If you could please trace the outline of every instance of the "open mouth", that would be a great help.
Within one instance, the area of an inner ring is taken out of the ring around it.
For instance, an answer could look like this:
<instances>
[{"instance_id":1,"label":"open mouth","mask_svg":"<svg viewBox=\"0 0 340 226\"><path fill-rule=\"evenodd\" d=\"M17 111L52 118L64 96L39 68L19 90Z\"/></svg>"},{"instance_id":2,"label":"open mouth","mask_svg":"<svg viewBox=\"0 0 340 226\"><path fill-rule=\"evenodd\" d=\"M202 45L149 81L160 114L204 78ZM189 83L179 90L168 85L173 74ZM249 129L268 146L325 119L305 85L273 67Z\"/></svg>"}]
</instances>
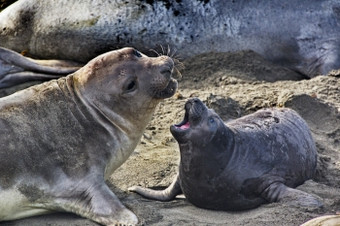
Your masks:
<instances>
[{"instance_id":1,"label":"open mouth","mask_svg":"<svg viewBox=\"0 0 340 226\"><path fill-rule=\"evenodd\" d=\"M178 129L182 130L186 130L190 128L189 115L187 110L186 109L185 115L183 121L178 124L175 124L174 127L176 127Z\"/></svg>"}]
</instances>

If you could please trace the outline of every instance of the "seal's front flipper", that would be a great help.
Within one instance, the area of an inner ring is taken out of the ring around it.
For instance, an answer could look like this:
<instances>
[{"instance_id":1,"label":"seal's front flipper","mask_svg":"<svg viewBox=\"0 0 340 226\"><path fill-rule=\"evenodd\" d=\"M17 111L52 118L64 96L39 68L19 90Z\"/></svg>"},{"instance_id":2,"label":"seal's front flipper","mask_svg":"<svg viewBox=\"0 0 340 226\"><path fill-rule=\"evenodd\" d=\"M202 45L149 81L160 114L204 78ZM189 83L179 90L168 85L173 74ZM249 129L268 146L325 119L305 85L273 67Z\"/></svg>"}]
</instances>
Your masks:
<instances>
[{"instance_id":1,"label":"seal's front flipper","mask_svg":"<svg viewBox=\"0 0 340 226\"><path fill-rule=\"evenodd\" d=\"M67 212L72 212L76 214L92 220L101 224L106 225L135 225L138 223L138 219L135 214L126 208L109 188L105 183L100 184L95 183L99 185L80 189L79 188L75 191L67 194L58 195L59 197L47 208L54 210L60 211L61 209Z\"/></svg>"},{"instance_id":2,"label":"seal's front flipper","mask_svg":"<svg viewBox=\"0 0 340 226\"><path fill-rule=\"evenodd\" d=\"M128 190L131 191L135 192L147 198L156 200L161 201L169 201L175 199L176 195L180 194L182 193L181 188L179 182L179 175L177 175L175 179L169 187L164 190L153 190L148 188L144 188L139 186L134 186L129 188Z\"/></svg>"},{"instance_id":3,"label":"seal's front flipper","mask_svg":"<svg viewBox=\"0 0 340 226\"><path fill-rule=\"evenodd\" d=\"M322 202L319 200L320 198L299 190L288 187L282 183L278 182L269 185L261 194L261 196L270 202L280 202L285 203L292 206L306 207L313 208L319 208L323 206Z\"/></svg>"},{"instance_id":4,"label":"seal's front flipper","mask_svg":"<svg viewBox=\"0 0 340 226\"><path fill-rule=\"evenodd\" d=\"M53 79L61 77L69 74L74 72L79 69L83 65L73 62L69 61L57 60L36 60L20 55L20 54L8 49L0 47L0 88L4 88L13 86L24 82L41 80L41 81Z\"/></svg>"}]
</instances>

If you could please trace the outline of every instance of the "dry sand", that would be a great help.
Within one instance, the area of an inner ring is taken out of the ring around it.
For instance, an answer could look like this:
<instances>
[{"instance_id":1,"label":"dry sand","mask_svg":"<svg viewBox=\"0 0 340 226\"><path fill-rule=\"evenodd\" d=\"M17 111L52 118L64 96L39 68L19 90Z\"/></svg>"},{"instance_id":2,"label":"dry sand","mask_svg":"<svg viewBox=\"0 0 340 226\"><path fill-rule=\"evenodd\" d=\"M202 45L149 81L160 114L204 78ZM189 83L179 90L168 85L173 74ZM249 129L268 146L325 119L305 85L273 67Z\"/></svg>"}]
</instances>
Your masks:
<instances>
[{"instance_id":1,"label":"dry sand","mask_svg":"<svg viewBox=\"0 0 340 226\"><path fill-rule=\"evenodd\" d=\"M140 225L266 225L299 225L312 218L327 214L333 214L340 211L340 72L336 71L326 76L319 76L309 80L304 80L302 76L288 69L270 63L252 51L243 51L234 53L215 53L205 54L183 61L185 67L182 71L182 77L179 83L179 91L175 96L161 103L157 109L139 145L128 161L115 172L108 183L126 206L136 213L140 221ZM127 188L133 185L160 188L168 186L175 176L179 160L179 153L177 144L171 135L169 129L170 125L181 121L184 114L183 106L186 100L191 97L198 97L217 112L225 120L229 120L248 114L265 107L288 107L297 111L307 122L311 129L317 145L319 155L316 177L297 188L322 197L324 208L315 209L291 206L287 203L272 203L263 205L253 210L234 212L211 211L197 208L193 206L182 197L166 203L145 199L136 194L128 192ZM71 214L58 213L3 223L0 225L98 225L91 221ZM0 90L0 95L6 95L15 89Z\"/></svg>"}]
</instances>

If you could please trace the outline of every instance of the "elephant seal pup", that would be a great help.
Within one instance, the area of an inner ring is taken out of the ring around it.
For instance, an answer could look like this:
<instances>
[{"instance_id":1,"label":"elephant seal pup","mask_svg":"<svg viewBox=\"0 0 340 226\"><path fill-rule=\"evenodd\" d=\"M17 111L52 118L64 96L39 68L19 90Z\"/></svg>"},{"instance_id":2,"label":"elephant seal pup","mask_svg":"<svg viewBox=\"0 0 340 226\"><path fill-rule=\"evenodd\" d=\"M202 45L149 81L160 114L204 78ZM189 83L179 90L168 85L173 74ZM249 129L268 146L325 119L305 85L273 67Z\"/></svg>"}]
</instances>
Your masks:
<instances>
[{"instance_id":1,"label":"elephant seal pup","mask_svg":"<svg viewBox=\"0 0 340 226\"><path fill-rule=\"evenodd\" d=\"M209 109L198 99L191 99L186 103L184 120L179 124L171 126L171 132L179 144L181 157L178 176L168 188L162 191L156 191L136 186L129 189L138 193L148 198L165 201L174 199L177 194L184 193L187 200L198 207L217 210L241 210L254 208L266 202L285 201L308 206L318 207L322 204L313 196L293 188L313 177L316 167L317 154L315 145L309 129L303 119L292 110L288 109L273 109L261 110L255 113L232 121L225 124L215 112Z\"/></svg>"},{"instance_id":2,"label":"elephant seal pup","mask_svg":"<svg viewBox=\"0 0 340 226\"><path fill-rule=\"evenodd\" d=\"M148 122L151 118L156 105L163 99L170 97L175 93L178 82L171 77L174 65L173 60L167 56L152 58L146 56L132 48L125 48L98 56L73 74L20 91L0 100L0 220L10 220L57 211L71 212L105 225L132 225L137 223L137 217L129 210L125 208L105 183L105 179L128 158L138 143Z\"/></svg>"},{"instance_id":3,"label":"elephant seal pup","mask_svg":"<svg viewBox=\"0 0 340 226\"><path fill-rule=\"evenodd\" d=\"M283 1L279 0L265 1L261 0L245 1L204 0L180 0L156 1L144 0L116 1L94 0L71 0L65 1L51 0L47 1L39 0L19 0L5 9L0 14L0 46L20 52L26 50L34 57L42 59L59 59L86 62L101 53L125 46L133 46L142 51L146 51L159 45L168 46L177 49L177 53L183 58L197 55L201 53L234 51L251 49L261 55L266 59L300 72L308 77L324 74L331 70L340 68L340 4L338 0Z\"/></svg>"}]
</instances>

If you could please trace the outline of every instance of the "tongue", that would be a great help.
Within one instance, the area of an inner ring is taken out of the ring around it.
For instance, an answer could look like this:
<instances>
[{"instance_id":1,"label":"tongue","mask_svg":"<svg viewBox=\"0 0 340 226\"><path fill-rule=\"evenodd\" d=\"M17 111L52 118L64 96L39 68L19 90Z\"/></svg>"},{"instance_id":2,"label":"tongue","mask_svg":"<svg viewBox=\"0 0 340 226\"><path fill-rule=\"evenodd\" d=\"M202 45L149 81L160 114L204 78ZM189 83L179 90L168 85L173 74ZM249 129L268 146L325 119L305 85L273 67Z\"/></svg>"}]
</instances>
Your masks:
<instances>
[{"instance_id":1,"label":"tongue","mask_svg":"<svg viewBox=\"0 0 340 226\"><path fill-rule=\"evenodd\" d=\"M186 123L179 128L182 129L184 130L189 128L190 126L189 122Z\"/></svg>"}]
</instances>

